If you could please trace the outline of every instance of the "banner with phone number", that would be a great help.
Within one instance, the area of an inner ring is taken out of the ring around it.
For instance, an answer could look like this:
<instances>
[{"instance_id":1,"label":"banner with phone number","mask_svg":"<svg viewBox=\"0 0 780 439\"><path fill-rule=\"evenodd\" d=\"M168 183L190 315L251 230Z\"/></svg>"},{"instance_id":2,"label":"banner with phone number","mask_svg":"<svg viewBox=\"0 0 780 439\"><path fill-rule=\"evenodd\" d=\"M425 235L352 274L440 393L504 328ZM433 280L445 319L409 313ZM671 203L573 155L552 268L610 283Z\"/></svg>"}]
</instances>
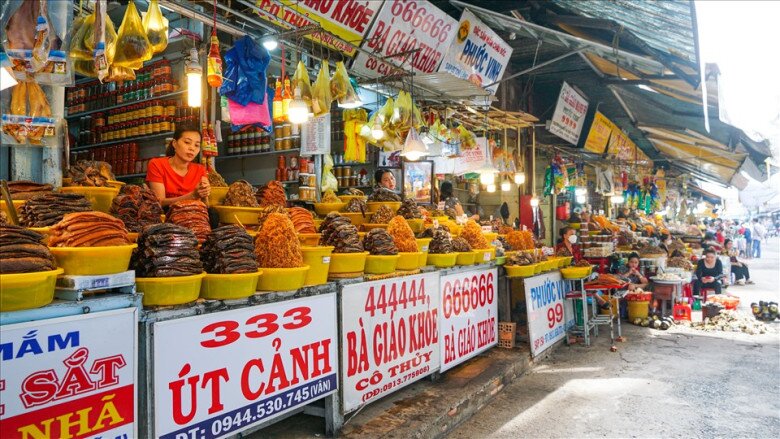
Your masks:
<instances>
[{"instance_id":1,"label":"banner with phone number","mask_svg":"<svg viewBox=\"0 0 780 439\"><path fill-rule=\"evenodd\" d=\"M442 276L440 281L441 301L441 362L440 372L450 369L497 344L497 302L497 283L498 273L496 268L492 268L458 273Z\"/></svg>"},{"instance_id":2,"label":"banner with phone number","mask_svg":"<svg viewBox=\"0 0 780 439\"><path fill-rule=\"evenodd\" d=\"M437 70L454 35L457 27L457 21L426 0L387 0L384 4L365 39L362 48L372 52L380 58L386 58L386 62L373 58L362 52L357 55L351 69L355 73L369 77L386 76L394 73L391 65L400 66L408 60L413 65L415 72L431 73ZM407 51L419 49L416 53L408 55ZM391 57L390 56L406 52L406 55Z\"/></svg>"},{"instance_id":3,"label":"banner with phone number","mask_svg":"<svg viewBox=\"0 0 780 439\"><path fill-rule=\"evenodd\" d=\"M337 360L336 295L331 293L199 316L155 323L153 342L155 425L154 437L171 439L183 437L214 438L232 435L333 393L337 390Z\"/></svg>"},{"instance_id":4,"label":"banner with phone number","mask_svg":"<svg viewBox=\"0 0 780 439\"><path fill-rule=\"evenodd\" d=\"M568 329L574 325L575 321L572 301L564 299L566 293L571 289L569 281L562 279L560 272L554 271L549 273L526 278L523 281L528 320L529 337L532 355L537 356L556 342L564 338Z\"/></svg>"},{"instance_id":5,"label":"banner with phone number","mask_svg":"<svg viewBox=\"0 0 780 439\"><path fill-rule=\"evenodd\" d=\"M435 272L343 286L341 299L343 402L345 413L353 411L362 405L396 391L436 371L439 366L439 274Z\"/></svg>"}]
</instances>

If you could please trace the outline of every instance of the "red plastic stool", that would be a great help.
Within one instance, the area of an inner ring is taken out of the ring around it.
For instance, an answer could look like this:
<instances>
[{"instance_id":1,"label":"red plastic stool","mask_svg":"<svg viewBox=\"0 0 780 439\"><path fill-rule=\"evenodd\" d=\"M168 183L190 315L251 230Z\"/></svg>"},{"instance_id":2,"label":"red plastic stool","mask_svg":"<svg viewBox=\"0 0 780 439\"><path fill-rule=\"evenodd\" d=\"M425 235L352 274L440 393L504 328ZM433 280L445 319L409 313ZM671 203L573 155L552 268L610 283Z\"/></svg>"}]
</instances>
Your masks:
<instances>
[{"instance_id":1,"label":"red plastic stool","mask_svg":"<svg viewBox=\"0 0 780 439\"><path fill-rule=\"evenodd\" d=\"M674 304L672 312L673 312L673 317L675 321L684 320L691 321L691 314L692 310L690 305L686 303L687 304Z\"/></svg>"}]
</instances>

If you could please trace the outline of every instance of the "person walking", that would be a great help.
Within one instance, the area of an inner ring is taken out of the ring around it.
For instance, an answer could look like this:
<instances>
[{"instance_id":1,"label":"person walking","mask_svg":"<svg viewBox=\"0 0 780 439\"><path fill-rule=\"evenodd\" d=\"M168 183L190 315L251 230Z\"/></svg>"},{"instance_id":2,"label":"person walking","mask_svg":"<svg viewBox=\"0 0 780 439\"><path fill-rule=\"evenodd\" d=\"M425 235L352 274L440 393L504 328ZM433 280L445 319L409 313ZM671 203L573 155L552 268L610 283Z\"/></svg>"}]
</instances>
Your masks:
<instances>
[{"instance_id":1,"label":"person walking","mask_svg":"<svg viewBox=\"0 0 780 439\"><path fill-rule=\"evenodd\" d=\"M761 242L765 237L766 233L766 229L757 218L753 218L753 232L752 241L753 257L757 258L761 258Z\"/></svg>"},{"instance_id":2,"label":"person walking","mask_svg":"<svg viewBox=\"0 0 780 439\"><path fill-rule=\"evenodd\" d=\"M744 230L743 234L745 239L746 253L745 255L746 259L752 259L753 250L752 243L752 227L749 221L747 221L743 224Z\"/></svg>"}]
</instances>

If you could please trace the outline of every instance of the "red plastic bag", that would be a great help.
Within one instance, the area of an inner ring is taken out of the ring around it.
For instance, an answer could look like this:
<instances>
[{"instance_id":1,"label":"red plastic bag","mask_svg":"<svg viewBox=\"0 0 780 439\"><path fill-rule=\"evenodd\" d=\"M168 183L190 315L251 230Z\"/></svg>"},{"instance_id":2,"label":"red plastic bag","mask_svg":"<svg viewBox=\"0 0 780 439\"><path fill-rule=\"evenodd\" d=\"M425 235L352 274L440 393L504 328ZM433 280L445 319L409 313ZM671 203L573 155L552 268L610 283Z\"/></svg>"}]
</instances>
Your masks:
<instances>
[{"instance_id":1,"label":"red plastic bag","mask_svg":"<svg viewBox=\"0 0 780 439\"><path fill-rule=\"evenodd\" d=\"M271 120L267 105L268 99L264 100L264 104L257 104L253 102L249 102L245 107L228 98L228 103L231 122L234 125L238 125L261 124L267 127L271 127Z\"/></svg>"}]
</instances>

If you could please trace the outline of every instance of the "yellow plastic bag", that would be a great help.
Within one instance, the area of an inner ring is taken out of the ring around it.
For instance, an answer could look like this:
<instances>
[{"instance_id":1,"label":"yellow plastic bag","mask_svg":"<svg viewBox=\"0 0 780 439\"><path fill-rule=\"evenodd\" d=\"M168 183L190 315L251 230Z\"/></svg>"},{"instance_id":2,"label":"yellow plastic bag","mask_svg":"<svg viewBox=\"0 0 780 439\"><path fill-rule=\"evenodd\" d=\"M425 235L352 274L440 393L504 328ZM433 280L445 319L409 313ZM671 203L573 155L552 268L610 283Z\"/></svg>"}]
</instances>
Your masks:
<instances>
[{"instance_id":1,"label":"yellow plastic bag","mask_svg":"<svg viewBox=\"0 0 780 439\"><path fill-rule=\"evenodd\" d=\"M330 74L327 62L323 62L318 73L312 92L312 109L315 115L318 116L328 114L333 100L330 87L329 78Z\"/></svg>"},{"instance_id":2,"label":"yellow plastic bag","mask_svg":"<svg viewBox=\"0 0 780 439\"><path fill-rule=\"evenodd\" d=\"M117 66L137 69L141 67L144 61L150 60L153 54L153 49L144 30L140 17L135 6L134 2L129 2L125 15L119 29L116 44L116 55L115 53L113 64Z\"/></svg>"},{"instance_id":3,"label":"yellow plastic bag","mask_svg":"<svg viewBox=\"0 0 780 439\"><path fill-rule=\"evenodd\" d=\"M94 59L87 60L81 59L73 59L73 71L81 75L92 78L97 78L97 72L95 66Z\"/></svg>"},{"instance_id":4,"label":"yellow plastic bag","mask_svg":"<svg viewBox=\"0 0 780 439\"><path fill-rule=\"evenodd\" d=\"M330 87L332 98L335 100L339 100L347 96L348 90L351 86L349 83L349 79L343 62L337 62L334 74L330 81Z\"/></svg>"},{"instance_id":5,"label":"yellow plastic bag","mask_svg":"<svg viewBox=\"0 0 780 439\"><path fill-rule=\"evenodd\" d=\"M405 91L401 90L398 95L397 99L395 100L395 104L391 121L396 131L406 131L410 126L412 115L412 103L410 94L406 93Z\"/></svg>"},{"instance_id":6,"label":"yellow plastic bag","mask_svg":"<svg viewBox=\"0 0 780 439\"><path fill-rule=\"evenodd\" d=\"M148 40L152 47L154 53L158 53L164 51L168 44L168 20L163 15L161 11L157 0L151 0L147 11L144 16L142 24L147 36Z\"/></svg>"},{"instance_id":7,"label":"yellow plastic bag","mask_svg":"<svg viewBox=\"0 0 780 439\"><path fill-rule=\"evenodd\" d=\"M108 82L120 82L132 80L136 79L135 73L133 69L112 65L109 69L109 75L107 79Z\"/></svg>"},{"instance_id":8,"label":"yellow plastic bag","mask_svg":"<svg viewBox=\"0 0 780 439\"><path fill-rule=\"evenodd\" d=\"M293 93L296 88L300 89L301 97L311 109L312 103L312 89L307 69L303 63L299 61L291 83Z\"/></svg>"},{"instance_id":9,"label":"yellow plastic bag","mask_svg":"<svg viewBox=\"0 0 780 439\"><path fill-rule=\"evenodd\" d=\"M336 178L331 171L333 170L334 164L332 157L328 154L324 154L323 167L323 172L321 182L321 190L323 193L329 190L334 192L338 190L338 182Z\"/></svg>"},{"instance_id":10,"label":"yellow plastic bag","mask_svg":"<svg viewBox=\"0 0 780 439\"><path fill-rule=\"evenodd\" d=\"M93 28L95 16L94 13L75 19L73 25L73 29L74 29L69 48L69 55L75 60L93 60L93 55L92 51L86 44L92 44L91 40L93 33ZM89 39L86 38L88 32Z\"/></svg>"}]
</instances>

